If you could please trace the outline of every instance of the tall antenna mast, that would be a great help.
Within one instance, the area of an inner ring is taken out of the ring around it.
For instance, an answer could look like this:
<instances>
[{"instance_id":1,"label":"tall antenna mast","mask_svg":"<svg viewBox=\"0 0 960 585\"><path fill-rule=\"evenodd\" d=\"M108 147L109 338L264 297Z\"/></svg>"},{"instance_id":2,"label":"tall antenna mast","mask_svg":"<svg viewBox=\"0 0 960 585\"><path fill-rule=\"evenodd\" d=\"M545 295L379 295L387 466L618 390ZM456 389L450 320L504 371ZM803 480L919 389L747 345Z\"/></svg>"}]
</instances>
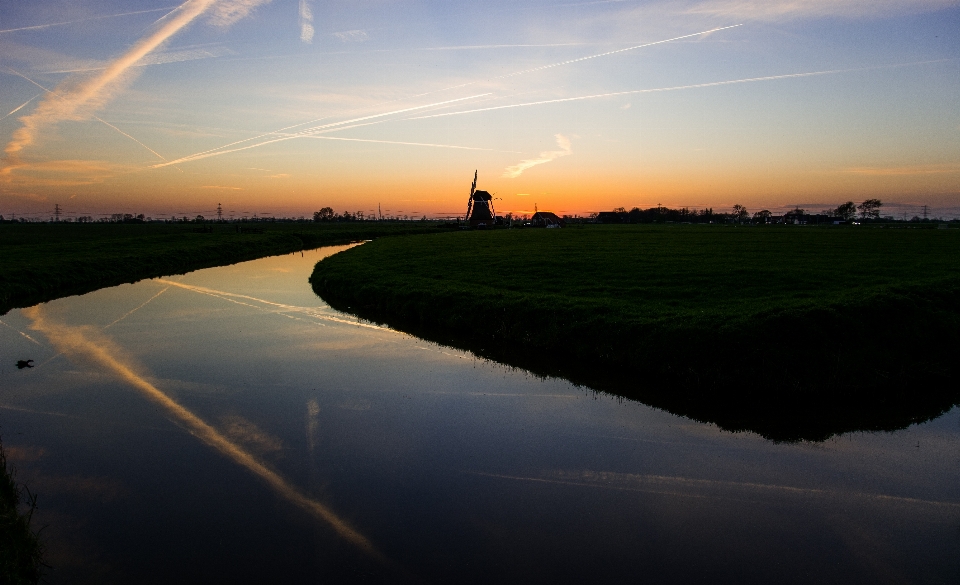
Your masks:
<instances>
[{"instance_id":1,"label":"tall antenna mast","mask_svg":"<svg viewBox=\"0 0 960 585\"><path fill-rule=\"evenodd\" d=\"M55 221L59 222L60 218L61 209L59 205L60 204L55 204L55 208L54 213L55 217Z\"/></svg>"},{"instance_id":2,"label":"tall antenna mast","mask_svg":"<svg viewBox=\"0 0 960 585\"><path fill-rule=\"evenodd\" d=\"M218 219L218 222L222 222L222 206L219 202L216 210Z\"/></svg>"},{"instance_id":3,"label":"tall antenna mast","mask_svg":"<svg viewBox=\"0 0 960 585\"><path fill-rule=\"evenodd\" d=\"M923 210L923 218L925 221L928 217L928 208L927 204L922 206Z\"/></svg>"}]
</instances>

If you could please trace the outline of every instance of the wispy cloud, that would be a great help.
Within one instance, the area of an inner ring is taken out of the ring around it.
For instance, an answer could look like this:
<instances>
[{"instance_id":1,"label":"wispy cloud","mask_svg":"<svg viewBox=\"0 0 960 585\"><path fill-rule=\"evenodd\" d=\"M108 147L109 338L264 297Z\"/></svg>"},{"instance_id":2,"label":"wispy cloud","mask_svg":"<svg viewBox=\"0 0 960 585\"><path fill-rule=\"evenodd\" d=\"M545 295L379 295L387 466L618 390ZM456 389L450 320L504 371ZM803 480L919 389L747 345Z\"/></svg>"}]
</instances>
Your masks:
<instances>
[{"instance_id":1,"label":"wispy cloud","mask_svg":"<svg viewBox=\"0 0 960 585\"><path fill-rule=\"evenodd\" d=\"M311 8L308 0L300 0L299 8L300 24L300 37L301 41L308 44L311 43L314 35L313 16Z\"/></svg>"},{"instance_id":2,"label":"wispy cloud","mask_svg":"<svg viewBox=\"0 0 960 585\"><path fill-rule=\"evenodd\" d=\"M331 33L342 42L365 42L369 37L365 30L355 29L357 30L351 30Z\"/></svg>"},{"instance_id":3,"label":"wispy cloud","mask_svg":"<svg viewBox=\"0 0 960 585\"><path fill-rule=\"evenodd\" d=\"M843 0L789 0L783 1L761 0L708 0L691 5L686 12L693 14L704 14L714 16L762 20L774 20L787 18L846 17L878 17L909 13L927 12L958 6L957 0Z\"/></svg>"},{"instance_id":4,"label":"wispy cloud","mask_svg":"<svg viewBox=\"0 0 960 585\"><path fill-rule=\"evenodd\" d=\"M100 160L86 160L72 159L64 160L45 161L32 163L26 171L15 179L17 183L33 186L61 187L89 185L102 183L106 180L130 169L124 166Z\"/></svg>"},{"instance_id":5,"label":"wispy cloud","mask_svg":"<svg viewBox=\"0 0 960 585\"><path fill-rule=\"evenodd\" d=\"M0 30L0 34L20 31L35 30L40 30L55 27L75 24L83 22L106 19L164 11L168 11L177 7L173 6L144 10L114 14L89 17L75 20L29 26Z\"/></svg>"},{"instance_id":6,"label":"wispy cloud","mask_svg":"<svg viewBox=\"0 0 960 585\"><path fill-rule=\"evenodd\" d=\"M845 169L841 172L853 174L872 176L899 176L916 175L937 174L960 173L960 165L955 164L937 164L883 167L854 167Z\"/></svg>"},{"instance_id":7,"label":"wispy cloud","mask_svg":"<svg viewBox=\"0 0 960 585\"><path fill-rule=\"evenodd\" d=\"M560 150L548 151L541 152L538 158L534 159L524 160L517 164L506 168L502 176L504 178L515 178L519 176L526 170L534 166L550 162L558 158L572 154L571 144L568 138L558 133L555 137Z\"/></svg>"},{"instance_id":8,"label":"wispy cloud","mask_svg":"<svg viewBox=\"0 0 960 585\"><path fill-rule=\"evenodd\" d=\"M245 18L258 7L268 3L272 0L221 0L215 4L209 21L216 26L227 27Z\"/></svg>"},{"instance_id":9,"label":"wispy cloud","mask_svg":"<svg viewBox=\"0 0 960 585\"><path fill-rule=\"evenodd\" d=\"M157 52L146 56L132 66L141 67L205 59L238 54L226 46L211 46L209 47L192 47L171 51ZM44 69L42 73L72 73L105 70L111 62L91 62L79 67L54 68Z\"/></svg>"}]
</instances>

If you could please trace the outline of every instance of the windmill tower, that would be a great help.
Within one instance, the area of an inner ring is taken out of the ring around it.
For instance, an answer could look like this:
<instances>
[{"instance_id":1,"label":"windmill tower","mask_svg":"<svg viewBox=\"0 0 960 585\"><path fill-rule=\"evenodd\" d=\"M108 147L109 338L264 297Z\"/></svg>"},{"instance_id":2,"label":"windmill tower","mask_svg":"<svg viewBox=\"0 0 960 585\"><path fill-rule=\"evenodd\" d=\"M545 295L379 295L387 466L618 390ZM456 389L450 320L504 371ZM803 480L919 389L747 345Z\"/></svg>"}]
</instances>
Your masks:
<instances>
[{"instance_id":1,"label":"windmill tower","mask_svg":"<svg viewBox=\"0 0 960 585\"><path fill-rule=\"evenodd\" d=\"M493 205L493 198L491 194L486 191L476 189L477 177L477 172L475 169L475 174L471 188L468 204L466 217L471 227L493 227L496 217Z\"/></svg>"}]
</instances>

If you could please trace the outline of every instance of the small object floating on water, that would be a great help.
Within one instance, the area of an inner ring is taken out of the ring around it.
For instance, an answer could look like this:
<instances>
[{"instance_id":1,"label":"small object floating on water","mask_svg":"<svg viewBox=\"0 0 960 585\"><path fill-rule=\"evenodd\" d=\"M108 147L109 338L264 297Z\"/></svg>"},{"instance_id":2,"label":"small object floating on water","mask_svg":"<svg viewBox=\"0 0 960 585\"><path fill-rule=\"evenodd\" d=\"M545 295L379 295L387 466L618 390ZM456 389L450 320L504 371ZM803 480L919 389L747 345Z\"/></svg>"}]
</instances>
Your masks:
<instances>
[{"instance_id":1,"label":"small object floating on water","mask_svg":"<svg viewBox=\"0 0 960 585\"><path fill-rule=\"evenodd\" d=\"M19 369L30 368L34 367L32 364L33 360L31 359L27 359L29 360L18 360L16 366Z\"/></svg>"}]
</instances>

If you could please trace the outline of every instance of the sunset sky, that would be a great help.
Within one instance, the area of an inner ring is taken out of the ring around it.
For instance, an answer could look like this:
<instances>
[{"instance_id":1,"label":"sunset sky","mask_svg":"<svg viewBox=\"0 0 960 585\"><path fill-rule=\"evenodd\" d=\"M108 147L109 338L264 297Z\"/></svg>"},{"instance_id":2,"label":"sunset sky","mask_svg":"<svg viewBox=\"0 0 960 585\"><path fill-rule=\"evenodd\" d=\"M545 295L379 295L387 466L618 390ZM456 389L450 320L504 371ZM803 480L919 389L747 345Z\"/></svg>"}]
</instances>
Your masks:
<instances>
[{"instance_id":1,"label":"sunset sky","mask_svg":"<svg viewBox=\"0 0 960 585\"><path fill-rule=\"evenodd\" d=\"M479 171L478 187L495 194L497 211L583 214L618 207L684 206L725 211L738 202L751 211L799 206L816 211L873 196L885 201L884 214L913 216L925 203L934 215L960 218L960 0L609 0L605 1L491 0L485 2L357 0L94 0L0 1L0 214L47 218L58 203L69 216L140 212L153 217L212 215L219 202L228 215L307 216L319 207L420 217L464 214L474 169Z\"/></svg>"}]
</instances>

